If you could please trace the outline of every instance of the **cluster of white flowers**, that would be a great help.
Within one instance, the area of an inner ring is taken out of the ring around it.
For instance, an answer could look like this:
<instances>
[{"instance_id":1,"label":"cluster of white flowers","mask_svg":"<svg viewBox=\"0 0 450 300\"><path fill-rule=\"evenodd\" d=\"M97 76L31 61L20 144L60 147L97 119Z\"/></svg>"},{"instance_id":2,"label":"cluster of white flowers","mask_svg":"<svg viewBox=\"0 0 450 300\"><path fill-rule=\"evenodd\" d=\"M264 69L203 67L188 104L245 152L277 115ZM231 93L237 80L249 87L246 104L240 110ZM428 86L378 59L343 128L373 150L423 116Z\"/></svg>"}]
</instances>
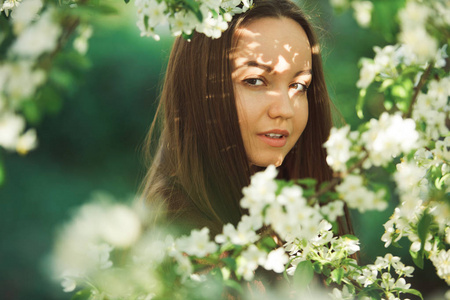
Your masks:
<instances>
[{"instance_id":1,"label":"cluster of white flowers","mask_svg":"<svg viewBox=\"0 0 450 300\"><path fill-rule=\"evenodd\" d=\"M341 198L348 204L349 208L358 209L362 213L368 210L377 210L381 211L387 208L387 202L384 200L385 196L385 190L381 189L376 192L371 191L365 187L364 179L361 175L353 174L348 174L344 179L342 183L336 187L337 192L339 192Z\"/></svg>"},{"instance_id":2,"label":"cluster of white flowers","mask_svg":"<svg viewBox=\"0 0 450 300\"><path fill-rule=\"evenodd\" d=\"M433 252L430 258L431 262L432 261L434 266L436 267L438 276L442 278L450 285L450 250L442 250Z\"/></svg>"},{"instance_id":3,"label":"cluster of white flowers","mask_svg":"<svg viewBox=\"0 0 450 300\"><path fill-rule=\"evenodd\" d=\"M369 27L372 17L373 3L370 1L355 1L351 3L351 5L354 11L354 15L355 19L360 26L363 27Z\"/></svg>"},{"instance_id":4,"label":"cluster of white flowers","mask_svg":"<svg viewBox=\"0 0 450 300\"><path fill-rule=\"evenodd\" d=\"M80 208L72 222L66 225L59 233L58 242L55 247L53 263L53 269L55 274L63 277L63 284L65 291L72 291L76 286L76 280L88 276L90 272L107 269L113 265L110 259L110 252L115 248L128 248L136 243L141 234L141 222L137 213L132 210L129 206L121 204L111 204L112 199L109 195L102 193L97 193L94 197L93 202L86 204Z\"/></svg>"},{"instance_id":5,"label":"cluster of white flowers","mask_svg":"<svg viewBox=\"0 0 450 300\"><path fill-rule=\"evenodd\" d=\"M361 89L367 88L379 75L381 79L392 78L396 78L400 64L406 66L417 65L422 66L433 60L436 67L445 67L445 62L447 45L444 45L440 48L438 41L428 33L426 28L430 20L435 20L436 26L441 26L446 27L450 25L449 18L443 18L439 17L444 11L450 11L450 5L448 1L427 3L422 1L408 0L405 8L399 11L398 16L400 20L401 31L399 37L399 44L385 46L384 48L374 47L375 55L375 59L362 58L360 61L361 67L360 74L360 78L357 83L357 87ZM444 23L439 25L439 20ZM362 17L356 16L357 20Z\"/></svg>"},{"instance_id":6,"label":"cluster of white flowers","mask_svg":"<svg viewBox=\"0 0 450 300\"><path fill-rule=\"evenodd\" d=\"M193 2L197 7L174 6L174 4L168 1L146 0L138 0L134 2L137 9L138 18L137 25L141 32L141 36L150 36L157 40L161 39L155 31L155 26L168 23L172 34L176 36L183 34L190 36L194 30L203 33L207 36L215 39L220 37L223 31L228 28L227 22L231 21L233 15L247 11L253 4L253 0L229 0L225 1L219 0L206 0Z\"/></svg>"},{"instance_id":7,"label":"cluster of white flowers","mask_svg":"<svg viewBox=\"0 0 450 300\"><path fill-rule=\"evenodd\" d=\"M329 138L324 144L324 146L327 150L327 157L326 159L329 166L336 172L347 172L347 163L352 157L356 156L356 152L352 150L352 145L356 143L356 141L359 136L358 132L350 132L350 127L351 126L347 125L339 129L334 127L331 130Z\"/></svg>"},{"instance_id":8,"label":"cluster of white flowers","mask_svg":"<svg viewBox=\"0 0 450 300\"><path fill-rule=\"evenodd\" d=\"M426 31L426 25L428 21L436 18L439 14L436 7L425 3L413 0L408 0L405 9L400 11L398 15L400 20L401 31L399 37L399 41L406 46L408 50L412 54L411 59L412 63L419 64L424 64L431 60L435 60L438 52L438 41ZM441 3L448 11L450 7L448 0ZM446 26L450 25L448 22Z\"/></svg>"},{"instance_id":9,"label":"cluster of white flowers","mask_svg":"<svg viewBox=\"0 0 450 300\"><path fill-rule=\"evenodd\" d=\"M21 104L25 100L30 101L34 96L38 87L46 81L46 72L36 66L37 59L43 54L52 52L57 46L57 42L61 34L62 30L55 20L55 10L51 6L44 10L42 0L24 0L20 2L11 0L3 2L2 10L6 13L13 8L10 18L15 39L9 47L5 59L0 61L0 132L0 146L10 151L15 151L24 154L35 148L37 144L36 133L34 129L25 130L26 124L24 117L20 114Z\"/></svg>"},{"instance_id":10,"label":"cluster of white flowers","mask_svg":"<svg viewBox=\"0 0 450 300\"><path fill-rule=\"evenodd\" d=\"M368 265L357 271L354 278L358 283L365 287L376 284L380 286L385 292L386 299L391 299L393 300L400 299L399 294L404 290L409 289L411 285L407 283L404 277L411 277L414 270L414 268L410 266L406 266L399 260L401 259L389 253L382 257L378 257L373 265ZM389 270L393 270L396 274L397 278L393 277Z\"/></svg>"},{"instance_id":11,"label":"cluster of white flowers","mask_svg":"<svg viewBox=\"0 0 450 300\"><path fill-rule=\"evenodd\" d=\"M450 93L450 77L447 76L438 81L433 79L428 85L428 89L427 93L421 93L418 95L416 104L415 104L412 116L417 122L425 124L425 130L422 134L422 139L429 140L438 140L441 136L444 137L450 132L445 122L446 118L448 118L450 111L449 99Z\"/></svg>"},{"instance_id":12,"label":"cluster of white flowers","mask_svg":"<svg viewBox=\"0 0 450 300\"><path fill-rule=\"evenodd\" d=\"M369 154L369 158L364 166L366 168L373 166L384 166L395 157L396 157L403 153L407 154L414 149L418 147L419 135L415 128L415 122L411 119L403 119L400 114L389 115L386 111L377 119L371 119L369 123L369 129L361 134L361 139L364 146Z\"/></svg>"},{"instance_id":13,"label":"cluster of white flowers","mask_svg":"<svg viewBox=\"0 0 450 300\"><path fill-rule=\"evenodd\" d=\"M25 120L22 116L9 112L5 112L0 114L0 146L9 151L16 151L21 154L25 154L29 151L33 149L37 146L37 142L36 133L35 129L29 129L24 132L25 128Z\"/></svg>"},{"instance_id":14,"label":"cluster of white flowers","mask_svg":"<svg viewBox=\"0 0 450 300\"><path fill-rule=\"evenodd\" d=\"M8 16L11 10L12 10L20 4L22 2L19 0L5 0L1 2L0 13L3 12Z\"/></svg>"}]
</instances>

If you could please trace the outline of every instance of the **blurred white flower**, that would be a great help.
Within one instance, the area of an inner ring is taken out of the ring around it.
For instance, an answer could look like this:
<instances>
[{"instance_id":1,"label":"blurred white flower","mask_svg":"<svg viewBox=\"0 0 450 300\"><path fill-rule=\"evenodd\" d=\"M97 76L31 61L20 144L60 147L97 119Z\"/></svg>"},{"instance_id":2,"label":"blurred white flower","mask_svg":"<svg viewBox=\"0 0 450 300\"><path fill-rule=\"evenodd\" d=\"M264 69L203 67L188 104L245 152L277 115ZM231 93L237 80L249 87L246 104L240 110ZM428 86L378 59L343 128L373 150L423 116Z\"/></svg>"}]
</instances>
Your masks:
<instances>
[{"instance_id":1,"label":"blurred white flower","mask_svg":"<svg viewBox=\"0 0 450 300\"><path fill-rule=\"evenodd\" d=\"M403 49L397 45L388 45L383 48L376 46L374 48L375 55L374 59L374 63L382 74L386 76L395 77L397 73L396 67L399 65L403 58Z\"/></svg>"},{"instance_id":2,"label":"blurred white flower","mask_svg":"<svg viewBox=\"0 0 450 300\"><path fill-rule=\"evenodd\" d=\"M447 250L440 250L440 251L432 253L430 257L430 259L435 267L437 271L437 275L441 278L445 280L449 285L450 283L450 250L446 251Z\"/></svg>"},{"instance_id":3,"label":"blurred white flower","mask_svg":"<svg viewBox=\"0 0 450 300\"><path fill-rule=\"evenodd\" d=\"M354 16L358 24L362 27L369 27L371 21L371 17L373 8L373 3L369 1L355 1L351 3L352 7L354 10Z\"/></svg>"},{"instance_id":4,"label":"blurred white flower","mask_svg":"<svg viewBox=\"0 0 450 300\"><path fill-rule=\"evenodd\" d=\"M188 254L189 255L200 257L204 257L211 253L216 251L218 247L214 242L210 241L209 232L208 228L205 227L200 230L195 230L197 229L192 230L190 235L181 237L176 241L176 245L179 250Z\"/></svg>"},{"instance_id":5,"label":"blurred white flower","mask_svg":"<svg viewBox=\"0 0 450 300\"><path fill-rule=\"evenodd\" d=\"M38 13L41 9L43 5L42 0L23 0L19 6L11 13L11 19L13 26L14 33L17 35L21 33L28 25L38 17Z\"/></svg>"},{"instance_id":6,"label":"blurred white flower","mask_svg":"<svg viewBox=\"0 0 450 300\"><path fill-rule=\"evenodd\" d=\"M356 86L360 89L364 89L368 87L374 80L379 71L379 67L376 65L372 59L364 58L363 57L360 61L361 66L360 73L360 77L356 84Z\"/></svg>"},{"instance_id":7,"label":"blurred white flower","mask_svg":"<svg viewBox=\"0 0 450 300\"><path fill-rule=\"evenodd\" d=\"M30 129L20 136L19 137L16 144L16 150L19 154L24 155L28 153L31 150L35 149L37 146L37 139L36 130L34 129Z\"/></svg>"},{"instance_id":8,"label":"blurred white flower","mask_svg":"<svg viewBox=\"0 0 450 300\"><path fill-rule=\"evenodd\" d=\"M237 262L237 268L236 273L243 276L245 280L249 281L253 279L254 275L254 271L258 268L259 265L264 265L266 260L267 254L265 251L261 250L252 243L247 249L243 251L240 257Z\"/></svg>"},{"instance_id":9,"label":"blurred white flower","mask_svg":"<svg viewBox=\"0 0 450 300\"><path fill-rule=\"evenodd\" d=\"M260 238L249 224L244 222L240 222L236 228L231 224L226 224L223 228L223 234L220 234L215 237L215 241L218 243L224 243L228 241L235 245L244 245L252 243L258 240Z\"/></svg>"},{"instance_id":10,"label":"blurred white flower","mask_svg":"<svg viewBox=\"0 0 450 300\"><path fill-rule=\"evenodd\" d=\"M337 217L343 216L344 214L344 202L339 200L336 200L331 202L326 205L322 206L320 210L323 215L327 216L328 220L332 222L336 221Z\"/></svg>"},{"instance_id":11,"label":"blurred white flower","mask_svg":"<svg viewBox=\"0 0 450 300\"><path fill-rule=\"evenodd\" d=\"M277 273L283 273L285 269L285 265L288 263L289 259L288 255L285 252L284 248L278 248L278 249L271 251L268 255L263 267L267 270L272 270Z\"/></svg>"},{"instance_id":12,"label":"blurred white flower","mask_svg":"<svg viewBox=\"0 0 450 300\"><path fill-rule=\"evenodd\" d=\"M140 223L136 214L128 207L122 204L111 204L107 201L113 198L106 193L98 193L94 195L94 202L83 205L76 213L72 221L64 226L60 231L57 238L52 262L55 274L60 275L67 271L78 274L87 274L99 268L107 268L113 264L109 259L109 253L115 247L119 248L124 247L128 247L135 243L140 234Z\"/></svg>"},{"instance_id":13,"label":"blurred white flower","mask_svg":"<svg viewBox=\"0 0 450 300\"><path fill-rule=\"evenodd\" d=\"M387 203L384 200L384 190L381 190L376 193L367 189L364 185L362 176L353 174L349 174L351 175L346 176L341 184L337 186L336 190L338 191L342 199L347 203L349 208L358 209L361 213L367 210L383 210L387 207Z\"/></svg>"},{"instance_id":14,"label":"blurred white flower","mask_svg":"<svg viewBox=\"0 0 450 300\"><path fill-rule=\"evenodd\" d=\"M400 20L401 27L405 29L416 27L423 27L428 19L432 12L428 6L421 4L415 1L407 1L405 8L399 11L398 16Z\"/></svg>"},{"instance_id":15,"label":"blurred white flower","mask_svg":"<svg viewBox=\"0 0 450 300\"><path fill-rule=\"evenodd\" d=\"M329 166L336 172L347 172L347 167L346 163L354 154L350 149L352 144L349 138L350 131L350 127L351 126L347 125L339 129L334 127L331 130L330 135L328 139L324 144L324 146L327 150L327 157L326 159Z\"/></svg>"},{"instance_id":16,"label":"blurred white flower","mask_svg":"<svg viewBox=\"0 0 450 300\"><path fill-rule=\"evenodd\" d=\"M353 300L354 298L353 294L351 293L350 292L346 284L340 291L338 288L334 288L332 294L330 294L333 300Z\"/></svg>"},{"instance_id":17,"label":"blurred white flower","mask_svg":"<svg viewBox=\"0 0 450 300\"><path fill-rule=\"evenodd\" d=\"M174 17L169 19L170 21L170 25L171 31L174 36L178 36L184 33L188 35L190 35L194 29L195 27L199 22L196 16L191 12L178 12L174 14Z\"/></svg>"},{"instance_id":18,"label":"blurred white flower","mask_svg":"<svg viewBox=\"0 0 450 300\"><path fill-rule=\"evenodd\" d=\"M350 4L349 0L330 0L330 4L336 9L341 9L346 8Z\"/></svg>"},{"instance_id":19,"label":"blurred white flower","mask_svg":"<svg viewBox=\"0 0 450 300\"><path fill-rule=\"evenodd\" d=\"M395 172L394 176L400 196L403 193L407 193L418 189L419 184L424 177L426 173L427 169L417 166L417 164L410 162L403 161L402 163L397 164L397 172Z\"/></svg>"},{"instance_id":20,"label":"blurred white flower","mask_svg":"<svg viewBox=\"0 0 450 300\"><path fill-rule=\"evenodd\" d=\"M16 150L16 146L20 136L25 128L25 121L23 117L19 115L9 112L0 115L0 145L7 150L13 151Z\"/></svg>"},{"instance_id":21,"label":"blurred white flower","mask_svg":"<svg viewBox=\"0 0 450 300\"><path fill-rule=\"evenodd\" d=\"M48 8L40 17L36 22L26 28L17 38L9 50L10 54L31 59L35 59L41 55L52 51L56 48L62 29L54 20L55 8Z\"/></svg>"},{"instance_id":22,"label":"blurred white flower","mask_svg":"<svg viewBox=\"0 0 450 300\"><path fill-rule=\"evenodd\" d=\"M248 187L244 187L242 191L244 196L241 200L240 204L242 208L248 209L251 215L260 215L263 209L268 203L272 203L275 201L276 197L275 193L278 187L274 180L277 174L276 167L272 165L267 167L265 171L256 173L252 176L250 185Z\"/></svg>"},{"instance_id":23,"label":"blurred white flower","mask_svg":"<svg viewBox=\"0 0 450 300\"><path fill-rule=\"evenodd\" d=\"M404 44L414 55L414 63L420 64L424 64L431 60L433 60L437 57L438 51L438 44L437 40L426 32L425 28L421 27L414 28L405 29L401 31L398 38L400 42Z\"/></svg>"},{"instance_id":24,"label":"blurred white flower","mask_svg":"<svg viewBox=\"0 0 450 300\"><path fill-rule=\"evenodd\" d=\"M34 69L33 62L25 60L17 61L19 62L0 65L0 86L8 99L12 100L13 107L17 106L19 101L33 96L36 90L45 80L45 71L38 69ZM24 84L25 81L28 84Z\"/></svg>"},{"instance_id":25,"label":"blurred white flower","mask_svg":"<svg viewBox=\"0 0 450 300\"><path fill-rule=\"evenodd\" d=\"M369 125L369 130L361 134L361 138L369 154L369 159L372 164L376 166L384 166L395 157L403 153L407 153L416 147L419 147L418 143L419 135L415 129L415 122L411 119L403 119L399 114L389 115L386 111L377 119L371 119Z\"/></svg>"},{"instance_id":26,"label":"blurred white flower","mask_svg":"<svg viewBox=\"0 0 450 300\"><path fill-rule=\"evenodd\" d=\"M211 37L212 39L216 39L220 37L223 31L224 31L228 28L228 24L226 20L225 21L221 15L214 17L212 13L208 9L208 8L202 5L201 10L204 18L203 22L196 25L196 31L203 33L208 37Z\"/></svg>"},{"instance_id":27,"label":"blurred white flower","mask_svg":"<svg viewBox=\"0 0 450 300\"><path fill-rule=\"evenodd\" d=\"M87 25L85 26L80 26L80 32L78 36L74 39L73 45L74 47L80 54L85 55L87 51L88 47L88 41L89 39L92 35L93 31L92 26Z\"/></svg>"}]
</instances>

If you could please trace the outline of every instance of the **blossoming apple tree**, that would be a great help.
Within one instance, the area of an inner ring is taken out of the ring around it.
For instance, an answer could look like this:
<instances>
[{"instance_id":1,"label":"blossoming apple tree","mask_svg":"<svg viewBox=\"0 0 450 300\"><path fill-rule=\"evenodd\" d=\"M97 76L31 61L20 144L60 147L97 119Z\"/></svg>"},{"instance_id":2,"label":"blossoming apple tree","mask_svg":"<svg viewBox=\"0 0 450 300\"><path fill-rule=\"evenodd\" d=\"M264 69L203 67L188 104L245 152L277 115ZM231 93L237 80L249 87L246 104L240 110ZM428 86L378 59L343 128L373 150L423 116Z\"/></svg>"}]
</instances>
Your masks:
<instances>
[{"instance_id":1,"label":"blossoming apple tree","mask_svg":"<svg viewBox=\"0 0 450 300\"><path fill-rule=\"evenodd\" d=\"M450 36L450 3L444 0L425 1L413 0L383 1L329 0L337 12L352 9L356 20L362 27L380 28L391 43L383 47L374 47L374 57L360 59L360 77L356 85L360 90L357 108L358 115L363 118L365 103L374 94L382 98L385 111L376 119L372 119L353 130L348 125L332 129L329 139L324 145L328 152L327 161L334 172L334 180L320 186L311 178L287 182L276 180L277 169L272 166L252 177L250 186L244 188L241 206L250 212L236 225L226 224L222 233L212 239L207 228L192 231L189 235L174 237L164 225L151 223L152 212L143 207L118 205L106 195L97 195L93 201L80 208L78 214L62 230L56 241L52 267L68 293L78 289L73 299L210 299L226 293L248 296L258 291L250 287L256 279L264 281L260 270L264 269L285 278L288 285L277 291L267 288L266 295L288 293L326 299L400 299L409 294L423 298L407 281L417 271L414 267L405 265L400 258L389 253L380 256L370 265L360 265L355 256L360 249L358 238L352 235L337 236L338 217L344 216L344 204L362 214L369 210L384 210L387 206L387 189L369 174L374 170L384 171L396 186L399 202L380 237L388 248L404 239L409 240L410 253L416 266L420 269L427 258L432 262L438 276L450 284L450 165L449 104L450 86L447 47ZM0 49L3 55L0 62L0 146L7 151L27 152L37 146L33 122L53 108L45 102L46 94L58 92L66 86L53 74L59 68L54 58L64 52L72 52L81 59L87 48L87 41L92 31L86 11L93 9L105 13L112 12L111 8L86 1L68 1L58 4L36 0L7 0L2 2ZM173 35L188 38L195 30L213 38L220 37L232 15L252 8L252 1L187 0L183 1L136 0L137 24L142 36L150 36L158 40L157 26L167 23ZM321 277L330 288L325 294L314 290L314 277ZM391 15L390 26L379 27L380 16L388 10ZM73 47L69 50L66 44L74 34Z\"/></svg>"}]
</instances>

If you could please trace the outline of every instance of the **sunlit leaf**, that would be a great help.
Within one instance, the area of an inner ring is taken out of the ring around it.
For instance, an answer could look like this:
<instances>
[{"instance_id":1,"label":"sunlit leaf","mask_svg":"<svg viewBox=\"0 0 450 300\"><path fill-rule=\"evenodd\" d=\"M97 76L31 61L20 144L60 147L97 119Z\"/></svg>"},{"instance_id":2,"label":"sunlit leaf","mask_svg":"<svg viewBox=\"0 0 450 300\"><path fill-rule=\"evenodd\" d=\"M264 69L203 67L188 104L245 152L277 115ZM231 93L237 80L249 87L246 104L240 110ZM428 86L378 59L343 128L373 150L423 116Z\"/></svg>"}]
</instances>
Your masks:
<instances>
[{"instance_id":1,"label":"sunlit leaf","mask_svg":"<svg viewBox=\"0 0 450 300\"><path fill-rule=\"evenodd\" d=\"M312 280L314 275L314 271L313 264L308 260L299 263L296 268L294 275L294 285L297 287L302 288L300 289L307 287Z\"/></svg>"}]
</instances>

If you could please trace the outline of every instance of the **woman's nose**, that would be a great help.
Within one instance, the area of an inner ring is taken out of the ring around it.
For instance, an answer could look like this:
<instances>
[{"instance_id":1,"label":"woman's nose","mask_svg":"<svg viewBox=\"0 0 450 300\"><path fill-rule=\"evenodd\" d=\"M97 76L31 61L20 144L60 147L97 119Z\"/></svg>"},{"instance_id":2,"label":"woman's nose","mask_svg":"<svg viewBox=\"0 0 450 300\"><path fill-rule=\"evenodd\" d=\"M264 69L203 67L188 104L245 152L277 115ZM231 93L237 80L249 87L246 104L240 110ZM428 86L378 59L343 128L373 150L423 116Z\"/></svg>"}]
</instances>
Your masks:
<instances>
[{"instance_id":1,"label":"woman's nose","mask_svg":"<svg viewBox=\"0 0 450 300\"><path fill-rule=\"evenodd\" d=\"M269 117L274 118L279 118L288 119L294 117L294 110L293 103L288 90L279 90L271 92L271 102L268 111Z\"/></svg>"}]
</instances>

